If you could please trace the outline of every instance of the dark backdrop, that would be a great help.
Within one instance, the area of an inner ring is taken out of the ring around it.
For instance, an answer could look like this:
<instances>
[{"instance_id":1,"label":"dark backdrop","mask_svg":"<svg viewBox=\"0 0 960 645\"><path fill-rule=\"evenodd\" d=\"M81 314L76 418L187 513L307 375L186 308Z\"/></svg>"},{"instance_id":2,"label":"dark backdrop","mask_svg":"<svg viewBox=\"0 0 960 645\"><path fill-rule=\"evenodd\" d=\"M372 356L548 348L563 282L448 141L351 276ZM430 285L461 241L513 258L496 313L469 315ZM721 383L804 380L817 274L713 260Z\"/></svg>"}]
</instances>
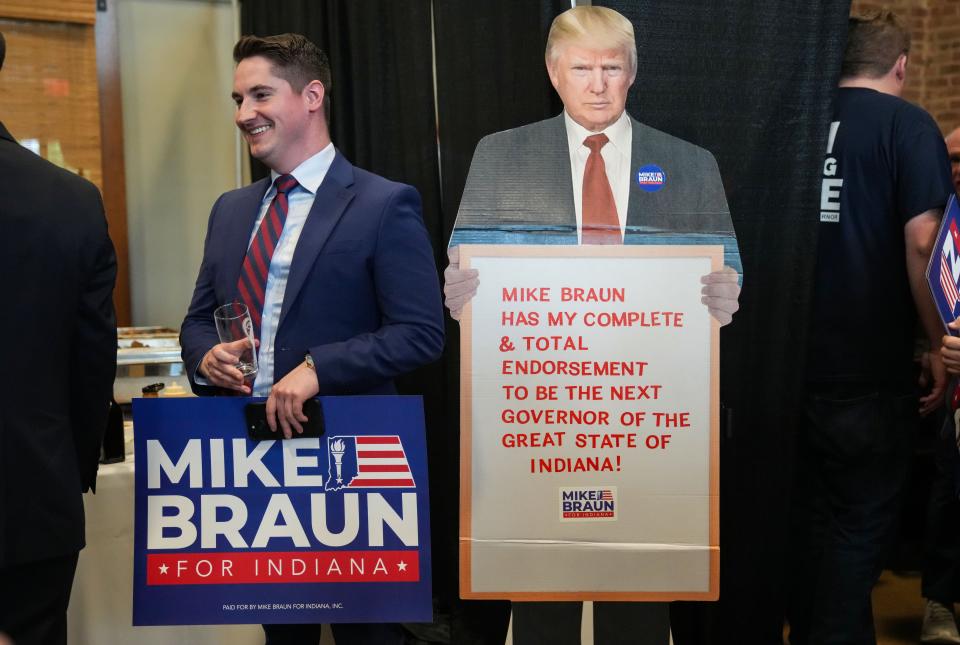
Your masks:
<instances>
[{"instance_id":1,"label":"dark backdrop","mask_svg":"<svg viewBox=\"0 0 960 645\"><path fill-rule=\"evenodd\" d=\"M717 603L675 603L672 617L677 645L724 643L780 645L785 581L782 576L796 420L798 416L816 235L820 170L849 11L849 0L803 1L773 0L726 3L704 0L662 3L628 0L596 2L616 9L634 21L640 65L627 108L637 119L709 149L717 156L739 241L745 276L740 312L721 335L721 397L726 407L721 454L721 600ZM486 134L555 115L562 109L544 72L543 49L550 22L569 2L542 0L438 0L242 0L242 32L263 35L295 30L308 36L329 53L333 68L333 141L354 164L417 187L424 199L424 217L443 270L443 256L475 145ZM425 394L430 453L435 586L442 611L463 620L462 605L456 602L456 530L459 337L457 324L449 323L446 355L441 362L403 380L404 390ZM495 608L474 622L494 627L502 615Z\"/></svg>"}]
</instances>

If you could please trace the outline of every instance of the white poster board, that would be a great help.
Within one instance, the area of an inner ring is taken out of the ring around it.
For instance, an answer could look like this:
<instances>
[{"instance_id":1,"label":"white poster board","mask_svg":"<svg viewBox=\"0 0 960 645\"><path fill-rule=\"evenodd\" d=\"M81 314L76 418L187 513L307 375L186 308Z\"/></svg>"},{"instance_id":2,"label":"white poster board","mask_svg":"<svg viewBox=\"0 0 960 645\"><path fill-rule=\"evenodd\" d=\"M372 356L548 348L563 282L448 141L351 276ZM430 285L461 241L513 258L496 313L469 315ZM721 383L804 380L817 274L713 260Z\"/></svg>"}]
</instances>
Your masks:
<instances>
[{"instance_id":1,"label":"white poster board","mask_svg":"<svg viewBox=\"0 0 960 645\"><path fill-rule=\"evenodd\" d=\"M710 600L718 598L718 390L719 326L701 302L701 277L723 266L721 246L460 246L461 268L479 269L480 287L461 320L461 495L460 548L462 597L525 600Z\"/></svg>"}]
</instances>

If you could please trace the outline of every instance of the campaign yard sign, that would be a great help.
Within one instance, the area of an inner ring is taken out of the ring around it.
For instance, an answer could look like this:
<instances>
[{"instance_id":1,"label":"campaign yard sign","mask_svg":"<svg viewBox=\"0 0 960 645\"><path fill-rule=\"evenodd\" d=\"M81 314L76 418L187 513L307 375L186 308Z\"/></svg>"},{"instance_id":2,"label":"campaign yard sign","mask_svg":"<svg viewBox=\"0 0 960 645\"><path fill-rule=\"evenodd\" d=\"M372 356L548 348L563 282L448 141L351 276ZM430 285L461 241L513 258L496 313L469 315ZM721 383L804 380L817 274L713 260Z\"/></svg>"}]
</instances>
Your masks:
<instances>
[{"instance_id":1,"label":"campaign yard sign","mask_svg":"<svg viewBox=\"0 0 960 645\"><path fill-rule=\"evenodd\" d=\"M460 266L479 269L480 286L461 319L461 439L460 594L466 598L504 598L514 600L713 600L719 593L719 500L718 491L719 325L701 301L701 277L722 267L722 245L581 246L461 245Z\"/></svg>"},{"instance_id":2,"label":"campaign yard sign","mask_svg":"<svg viewBox=\"0 0 960 645\"><path fill-rule=\"evenodd\" d=\"M134 400L135 456L134 625L167 625L249 623L430 622L432 617L427 472L422 402L418 396L321 397L326 429L323 437L254 442L246 438L244 406L255 399L232 397Z\"/></svg>"},{"instance_id":3,"label":"campaign yard sign","mask_svg":"<svg viewBox=\"0 0 960 645\"><path fill-rule=\"evenodd\" d=\"M946 207L934 248L926 272L927 280L944 327L958 316L958 302L960 302L960 293L957 288L960 283L960 208L956 196L951 196ZM953 330L947 330L950 334L957 335Z\"/></svg>"}]
</instances>

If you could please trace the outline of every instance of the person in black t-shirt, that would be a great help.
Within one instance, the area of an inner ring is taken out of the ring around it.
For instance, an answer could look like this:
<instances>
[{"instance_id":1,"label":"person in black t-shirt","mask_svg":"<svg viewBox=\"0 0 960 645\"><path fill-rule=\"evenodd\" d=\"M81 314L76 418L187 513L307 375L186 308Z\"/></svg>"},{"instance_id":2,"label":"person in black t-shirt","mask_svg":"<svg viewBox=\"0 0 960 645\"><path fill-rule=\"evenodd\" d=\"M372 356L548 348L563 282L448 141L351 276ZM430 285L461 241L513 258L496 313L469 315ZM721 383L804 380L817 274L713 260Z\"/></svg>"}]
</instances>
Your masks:
<instances>
[{"instance_id":1,"label":"person in black t-shirt","mask_svg":"<svg viewBox=\"0 0 960 645\"><path fill-rule=\"evenodd\" d=\"M891 13L883 12L867 18L851 18L834 115L830 128L820 196L820 233L807 366L805 410L798 447L793 536L795 541L789 616L791 645L875 643L870 593L881 571L884 552L890 541L911 456L910 439L918 409L918 394L912 362L913 337L918 316L931 343L933 391L919 399L919 412L928 413L940 406L947 381L939 352L942 329L925 283L924 273L946 199L952 191L945 145L937 126L926 112L900 99L906 75L910 36Z\"/></svg>"}]
</instances>

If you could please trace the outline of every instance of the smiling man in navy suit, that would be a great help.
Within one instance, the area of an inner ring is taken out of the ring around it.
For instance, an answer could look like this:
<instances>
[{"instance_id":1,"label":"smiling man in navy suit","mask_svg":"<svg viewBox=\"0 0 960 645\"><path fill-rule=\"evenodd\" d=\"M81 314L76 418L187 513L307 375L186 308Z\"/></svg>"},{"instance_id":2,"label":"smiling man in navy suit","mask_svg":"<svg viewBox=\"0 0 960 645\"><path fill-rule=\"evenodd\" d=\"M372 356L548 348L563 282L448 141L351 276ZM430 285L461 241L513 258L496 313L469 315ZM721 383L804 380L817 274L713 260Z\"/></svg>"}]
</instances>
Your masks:
<instances>
[{"instance_id":1,"label":"smiling man in navy suit","mask_svg":"<svg viewBox=\"0 0 960 645\"><path fill-rule=\"evenodd\" d=\"M331 85L327 56L303 35L286 34L264 38L245 36L234 47L236 67L233 96L237 106L236 123L250 146L251 154L271 168L271 177L222 195L212 207L199 277L181 333L184 361L195 392L206 395L228 392L268 397L267 415L271 428L288 437L301 430L303 401L318 394L395 394L393 379L438 358L443 348L443 324L439 284L428 236L422 221L419 195L413 187L392 182L352 166L331 143L326 106ZM221 344L212 314L219 305L240 301L249 306L259 347L259 371L252 385L235 366L246 341ZM337 644L402 643L400 626L383 624L334 625ZM320 625L265 625L268 644L319 642Z\"/></svg>"}]
</instances>

